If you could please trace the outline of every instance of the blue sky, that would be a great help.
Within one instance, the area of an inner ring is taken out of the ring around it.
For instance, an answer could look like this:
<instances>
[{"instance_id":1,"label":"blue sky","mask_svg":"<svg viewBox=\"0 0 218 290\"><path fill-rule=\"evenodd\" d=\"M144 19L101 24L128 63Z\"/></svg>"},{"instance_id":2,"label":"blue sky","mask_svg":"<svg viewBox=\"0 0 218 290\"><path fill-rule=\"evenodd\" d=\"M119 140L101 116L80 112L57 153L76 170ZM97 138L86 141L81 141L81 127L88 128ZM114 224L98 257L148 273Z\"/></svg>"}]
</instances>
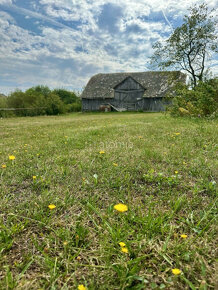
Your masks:
<instances>
[{"instance_id":1,"label":"blue sky","mask_svg":"<svg viewBox=\"0 0 218 290\"><path fill-rule=\"evenodd\" d=\"M186 0L180 1L170 0L68 0L0 0L0 93L7 94L17 88L23 90L39 84L48 86L52 88L64 88L72 90L80 90L84 87L91 76L97 73L132 71L145 71L149 69L149 57L152 53L152 44L169 36L173 28L181 24L183 16L191 4L203 2L198 0ZM213 73L217 73L217 61L212 59ZM216 8L215 0L205 1L212 8Z\"/></svg>"}]
</instances>

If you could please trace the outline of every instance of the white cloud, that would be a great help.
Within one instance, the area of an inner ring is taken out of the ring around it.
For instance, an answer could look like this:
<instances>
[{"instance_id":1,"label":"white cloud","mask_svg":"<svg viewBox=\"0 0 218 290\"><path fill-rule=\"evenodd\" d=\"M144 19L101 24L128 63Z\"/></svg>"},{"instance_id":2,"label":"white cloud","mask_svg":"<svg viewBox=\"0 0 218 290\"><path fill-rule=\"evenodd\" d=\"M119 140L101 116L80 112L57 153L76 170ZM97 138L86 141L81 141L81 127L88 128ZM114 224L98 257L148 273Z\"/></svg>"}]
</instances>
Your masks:
<instances>
[{"instance_id":1,"label":"white cloud","mask_svg":"<svg viewBox=\"0 0 218 290\"><path fill-rule=\"evenodd\" d=\"M6 4L12 4L12 0L0 0L0 4L4 5L4 4L8 5Z\"/></svg>"},{"instance_id":2,"label":"white cloud","mask_svg":"<svg viewBox=\"0 0 218 290\"><path fill-rule=\"evenodd\" d=\"M136 0L94 0L41 0L37 2L37 8L41 4L40 9L33 11L17 6L10 1L0 0L0 4L9 4L10 10L21 14L35 25L40 32L32 32L17 25L15 20L6 12L0 12L0 74L5 81L9 74L12 81L22 88L38 84L46 84L52 87L63 86L74 88L83 87L93 73L104 72L133 71L145 71L148 58L152 53L152 44L154 40L163 40L171 31L171 22L173 18L181 17L190 5L200 1L194 0L181 2L174 0ZM106 4L111 4L113 8L121 11L120 15L116 20L115 31L109 31L114 23L108 23L107 28L99 27L98 20ZM33 0L32 7L36 4ZM158 20L153 16L158 15Z\"/></svg>"}]
</instances>

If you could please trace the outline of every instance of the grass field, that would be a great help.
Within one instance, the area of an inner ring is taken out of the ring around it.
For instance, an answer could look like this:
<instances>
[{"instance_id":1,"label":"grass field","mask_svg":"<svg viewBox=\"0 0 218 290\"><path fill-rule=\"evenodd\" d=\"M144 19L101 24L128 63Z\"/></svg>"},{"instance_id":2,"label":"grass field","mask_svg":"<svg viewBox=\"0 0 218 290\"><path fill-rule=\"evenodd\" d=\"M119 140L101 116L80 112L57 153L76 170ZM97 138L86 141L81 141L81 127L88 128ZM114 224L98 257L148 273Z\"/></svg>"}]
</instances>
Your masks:
<instances>
[{"instance_id":1,"label":"grass field","mask_svg":"<svg viewBox=\"0 0 218 290\"><path fill-rule=\"evenodd\" d=\"M196 119L175 119L162 114L124 113L86 114L76 113L71 115L52 117L12 118L0 120L0 181L1 185L0 200L0 289L82 289L152 289L216 289L216 280L216 184L217 172L216 149L218 132L216 121ZM113 207L120 203L126 205L125 211L121 212ZM15 160L9 160L9 156L14 156Z\"/></svg>"}]
</instances>

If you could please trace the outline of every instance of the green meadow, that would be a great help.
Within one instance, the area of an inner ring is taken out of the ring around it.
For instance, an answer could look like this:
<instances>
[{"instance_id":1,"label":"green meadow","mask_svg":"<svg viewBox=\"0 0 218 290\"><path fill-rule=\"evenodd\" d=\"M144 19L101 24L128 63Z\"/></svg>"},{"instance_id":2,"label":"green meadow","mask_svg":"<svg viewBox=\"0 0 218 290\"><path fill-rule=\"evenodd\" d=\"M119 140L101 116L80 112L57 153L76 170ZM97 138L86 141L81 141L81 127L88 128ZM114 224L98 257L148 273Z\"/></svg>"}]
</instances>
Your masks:
<instances>
[{"instance_id":1,"label":"green meadow","mask_svg":"<svg viewBox=\"0 0 218 290\"><path fill-rule=\"evenodd\" d=\"M173 118L165 114L157 113L74 113L69 115L0 119L0 285L0 289L164 289L215 289L217 283L215 274L216 262L217 213L216 200L217 164L217 144L218 128L216 120Z\"/></svg>"}]
</instances>

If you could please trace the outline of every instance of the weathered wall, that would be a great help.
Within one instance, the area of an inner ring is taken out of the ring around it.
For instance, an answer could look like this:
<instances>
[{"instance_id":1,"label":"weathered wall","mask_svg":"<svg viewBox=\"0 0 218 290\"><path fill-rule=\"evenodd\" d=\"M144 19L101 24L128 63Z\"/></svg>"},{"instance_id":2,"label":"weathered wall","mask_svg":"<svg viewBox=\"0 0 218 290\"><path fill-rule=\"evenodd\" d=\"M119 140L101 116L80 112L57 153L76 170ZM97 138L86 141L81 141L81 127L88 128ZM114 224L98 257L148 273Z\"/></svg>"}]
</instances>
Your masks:
<instances>
[{"instance_id":1,"label":"weathered wall","mask_svg":"<svg viewBox=\"0 0 218 290\"><path fill-rule=\"evenodd\" d=\"M166 105L170 104L170 102L164 102L162 98L143 98L142 100L138 101L134 107L130 105L126 104L120 104L119 100L113 99L82 99L82 111L99 111L99 107L102 105L110 104L118 108L124 108L126 105L127 110L132 111L144 111L155 112L164 111Z\"/></svg>"},{"instance_id":2,"label":"weathered wall","mask_svg":"<svg viewBox=\"0 0 218 290\"><path fill-rule=\"evenodd\" d=\"M124 81L117 85L114 89L114 98L117 103L118 103L119 107L128 107L128 105L135 103L140 99L142 98L145 90L140 84L130 77L129 77L124 80Z\"/></svg>"}]
</instances>

